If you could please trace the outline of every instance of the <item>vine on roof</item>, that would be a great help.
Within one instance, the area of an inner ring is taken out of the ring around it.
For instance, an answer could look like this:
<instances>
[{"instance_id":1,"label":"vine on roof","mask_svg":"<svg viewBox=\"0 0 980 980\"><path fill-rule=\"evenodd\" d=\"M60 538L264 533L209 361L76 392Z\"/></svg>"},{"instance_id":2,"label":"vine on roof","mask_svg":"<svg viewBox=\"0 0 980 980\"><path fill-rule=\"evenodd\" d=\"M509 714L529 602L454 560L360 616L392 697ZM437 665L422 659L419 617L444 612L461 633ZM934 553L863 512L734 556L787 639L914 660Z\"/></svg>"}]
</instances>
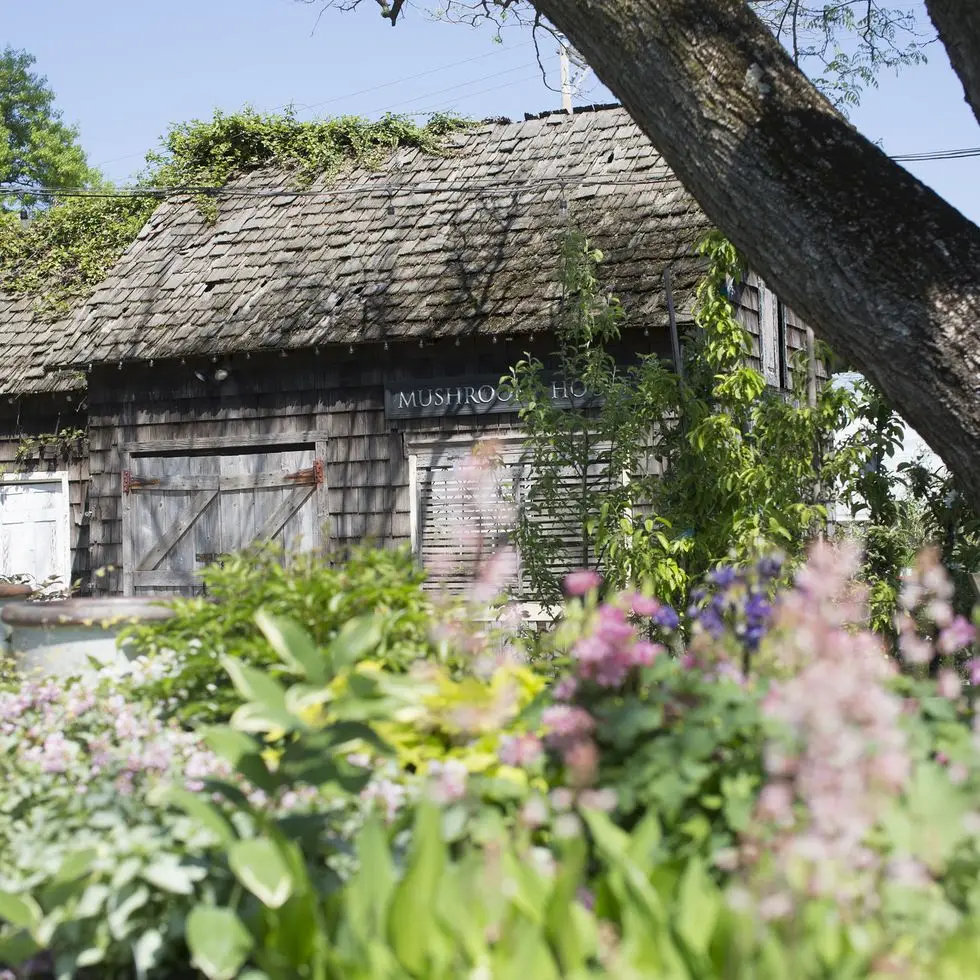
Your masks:
<instances>
[{"instance_id":1,"label":"vine on roof","mask_svg":"<svg viewBox=\"0 0 980 980\"><path fill-rule=\"evenodd\" d=\"M447 135L475 124L455 116L436 114L421 126L402 116L390 115L373 122L356 117L299 122L290 110L282 114L262 114L248 108L235 114L215 113L213 119L173 125L161 142L160 149L149 154L137 188L220 188L236 177L270 165L290 171L300 187L319 177L333 178L356 167L377 167L398 147L411 147L432 155L444 154ZM155 197L64 198L43 211L25 228L13 212L0 212L0 293L34 296L37 316L50 321L64 315L99 284L147 222L159 202ZM203 194L198 198L205 218L217 219L217 201Z\"/></svg>"}]
</instances>

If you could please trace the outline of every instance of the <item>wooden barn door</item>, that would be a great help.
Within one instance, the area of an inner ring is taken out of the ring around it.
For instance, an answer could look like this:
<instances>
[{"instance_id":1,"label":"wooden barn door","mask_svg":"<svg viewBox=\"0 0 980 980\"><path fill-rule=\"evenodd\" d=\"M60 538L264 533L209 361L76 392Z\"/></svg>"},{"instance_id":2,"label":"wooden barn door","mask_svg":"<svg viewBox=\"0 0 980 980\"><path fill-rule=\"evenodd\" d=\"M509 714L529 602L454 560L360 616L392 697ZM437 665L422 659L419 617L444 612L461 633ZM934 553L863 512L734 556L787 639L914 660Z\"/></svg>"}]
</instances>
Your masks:
<instances>
[{"instance_id":1,"label":"wooden barn door","mask_svg":"<svg viewBox=\"0 0 980 980\"><path fill-rule=\"evenodd\" d=\"M199 572L207 565L259 541L275 541L292 553L318 547L320 528L318 488L323 484L323 465L312 448L231 452L190 455L133 455L123 477L123 585L125 594L151 594L155 592L192 593L199 589Z\"/></svg>"}]
</instances>

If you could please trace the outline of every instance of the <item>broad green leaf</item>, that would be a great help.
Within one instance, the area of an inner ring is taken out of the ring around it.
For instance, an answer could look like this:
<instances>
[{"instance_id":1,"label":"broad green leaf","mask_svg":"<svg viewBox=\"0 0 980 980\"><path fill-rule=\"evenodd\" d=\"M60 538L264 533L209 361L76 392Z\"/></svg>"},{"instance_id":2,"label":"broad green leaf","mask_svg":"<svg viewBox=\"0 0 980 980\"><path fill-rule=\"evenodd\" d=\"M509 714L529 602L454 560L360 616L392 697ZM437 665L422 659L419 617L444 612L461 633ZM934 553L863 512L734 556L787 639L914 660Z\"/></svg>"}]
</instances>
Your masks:
<instances>
[{"instance_id":1,"label":"broad green leaf","mask_svg":"<svg viewBox=\"0 0 980 980\"><path fill-rule=\"evenodd\" d=\"M229 721L235 729L248 733L290 732L300 724L297 717L286 708L277 708L262 702L250 702L237 707Z\"/></svg>"},{"instance_id":2,"label":"broad green leaf","mask_svg":"<svg viewBox=\"0 0 980 980\"><path fill-rule=\"evenodd\" d=\"M363 659L379 645L382 636L381 623L377 617L360 617L347 622L330 644L329 651L330 662L335 670L355 663Z\"/></svg>"},{"instance_id":3,"label":"broad green leaf","mask_svg":"<svg viewBox=\"0 0 980 980\"><path fill-rule=\"evenodd\" d=\"M73 881L87 874L91 869L96 853L95 849L88 848L70 853L66 856L52 882L56 883Z\"/></svg>"},{"instance_id":4,"label":"broad green leaf","mask_svg":"<svg viewBox=\"0 0 980 980\"><path fill-rule=\"evenodd\" d=\"M290 870L278 848L270 839L256 838L249 840L241 840L232 845L228 853L229 865L241 884L270 908L279 908L288 900L293 891L294 884Z\"/></svg>"},{"instance_id":5,"label":"broad green leaf","mask_svg":"<svg viewBox=\"0 0 980 980\"><path fill-rule=\"evenodd\" d=\"M699 859L692 859L688 863L679 883L675 924L678 933L690 950L701 955L705 954L710 943L720 909L721 898Z\"/></svg>"},{"instance_id":6,"label":"broad green leaf","mask_svg":"<svg viewBox=\"0 0 980 980\"><path fill-rule=\"evenodd\" d=\"M110 897L107 919L109 930L114 939L121 940L127 936L131 915L146 904L150 896L149 890L143 885L129 885L116 895Z\"/></svg>"},{"instance_id":7,"label":"broad green leaf","mask_svg":"<svg viewBox=\"0 0 980 980\"><path fill-rule=\"evenodd\" d=\"M221 663L239 694L248 701L257 702L271 710L286 711L285 692L281 685L264 671L247 664L235 658L226 655L221 658Z\"/></svg>"},{"instance_id":8,"label":"broad green leaf","mask_svg":"<svg viewBox=\"0 0 980 980\"><path fill-rule=\"evenodd\" d=\"M390 899L396 883L395 873L387 837L379 819L375 816L369 819L357 837L357 850L359 862L358 872L346 887L344 897L347 918L351 928L364 940L381 935Z\"/></svg>"},{"instance_id":9,"label":"broad green leaf","mask_svg":"<svg viewBox=\"0 0 980 980\"><path fill-rule=\"evenodd\" d=\"M21 895L0 890L0 918L19 928L31 929L37 926L43 917L42 911L33 898L29 895Z\"/></svg>"},{"instance_id":10,"label":"broad green leaf","mask_svg":"<svg viewBox=\"0 0 980 980\"><path fill-rule=\"evenodd\" d=\"M170 787L163 798L166 802L175 806L182 810L202 826L213 833L226 846L231 845L238 838L231 824L219 810L199 794L179 787Z\"/></svg>"},{"instance_id":11,"label":"broad green leaf","mask_svg":"<svg viewBox=\"0 0 980 980\"><path fill-rule=\"evenodd\" d=\"M192 956L192 964L204 973L208 980L233 980L247 960L254 945L252 937L234 911L230 909L204 905L196 905L187 916L185 929L187 944Z\"/></svg>"},{"instance_id":12,"label":"broad green leaf","mask_svg":"<svg viewBox=\"0 0 980 980\"><path fill-rule=\"evenodd\" d=\"M255 620L259 628L270 644L286 665L311 683L321 685L329 680L328 662L324 654L316 646L309 634L294 622L286 618L273 616L262 608L256 613Z\"/></svg>"},{"instance_id":13,"label":"broad green leaf","mask_svg":"<svg viewBox=\"0 0 980 980\"><path fill-rule=\"evenodd\" d=\"M142 870L142 876L147 882L164 891L174 894L188 895L193 894L195 882L206 876L206 872L203 868L182 864L175 856L168 856L155 861Z\"/></svg>"},{"instance_id":14,"label":"broad green leaf","mask_svg":"<svg viewBox=\"0 0 980 980\"><path fill-rule=\"evenodd\" d=\"M13 966L17 966L37 953L42 948L27 930L20 930L15 933L0 938L0 962Z\"/></svg>"},{"instance_id":15,"label":"broad green leaf","mask_svg":"<svg viewBox=\"0 0 980 980\"><path fill-rule=\"evenodd\" d=\"M417 977L425 974L430 954L430 946L434 946L438 927L434 911L438 884L446 862L446 849L441 837L441 813L432 803L424 803L419 809L416 817L412 846L407 870L393 897L388 918L388 932L393 951L405 969Z\"/></svg>"},{"instance_id":16,"label":"broad green leaf","mask_svg":"<svg viewBox=\"0 0 980 980\"><path fill-rule=\"evenodd\" d=\"M133 958L138 980L144 980L150 970L157 965L159 954L164 945L163 938L159 930L152 928L142 934L133 944Z\"/></svg>"}]
</instances>

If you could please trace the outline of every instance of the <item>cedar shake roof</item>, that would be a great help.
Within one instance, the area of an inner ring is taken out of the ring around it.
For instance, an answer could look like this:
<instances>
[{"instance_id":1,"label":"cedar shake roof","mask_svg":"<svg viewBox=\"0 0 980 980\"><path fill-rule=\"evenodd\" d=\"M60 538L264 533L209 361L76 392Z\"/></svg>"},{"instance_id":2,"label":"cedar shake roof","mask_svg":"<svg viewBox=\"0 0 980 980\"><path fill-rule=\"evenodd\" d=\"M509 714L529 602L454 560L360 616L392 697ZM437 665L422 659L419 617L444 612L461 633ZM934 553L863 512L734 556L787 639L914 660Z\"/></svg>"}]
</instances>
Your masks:
<instances>
[{"instance_id":1,"label":"cedar shake roof","mask_svg":"<svg viewBox=\"0 0 980 980\"><path fill-rule=\"evenodd\" d=\"M516 123L493 122L448 136L445 155L429 155L412 148L399 148L378 169L359 169L299 188L294 175L265 168L232 183L219 194L217 222L209 223L194 200L185 197L166 200L91 298L78 310L46 360L48 368L332 344L429 339L475 334L527 333L552 328L557 305L561 251L567 229L581 230L606 256L601 271L604 286L621 298L634 325L655 326L668 323L663 272L670 266L675 306L684 319L701 266L692 249L708 228L708 221L622 107L604 107L573 114L548 114Z\"/></svg>"},{"instance_id":2,"label":"cedar shake roof","mask_svg":"<svg viewBox=\"0 0 980 980\"><path fill-rule=\"evenodd\" d=\"M68 372L45 373L44 364L62 338L67 323L48 323L34 315L34 297L26 295L13 296L0 293L0 396L12 396L81 390L85 388L85 378Z\"/></svg>"}]
</instances>

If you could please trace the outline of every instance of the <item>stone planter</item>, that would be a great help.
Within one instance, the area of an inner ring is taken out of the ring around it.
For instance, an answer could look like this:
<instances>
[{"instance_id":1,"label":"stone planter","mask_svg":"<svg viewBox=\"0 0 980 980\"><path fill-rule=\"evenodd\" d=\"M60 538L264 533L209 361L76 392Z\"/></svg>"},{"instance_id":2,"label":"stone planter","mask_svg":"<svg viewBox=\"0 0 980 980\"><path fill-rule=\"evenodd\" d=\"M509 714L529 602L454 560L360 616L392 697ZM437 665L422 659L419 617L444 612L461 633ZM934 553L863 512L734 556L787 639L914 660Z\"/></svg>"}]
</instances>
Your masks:
<instances>
[{"instance_id":1,"label":"stone planter","mask_svg":"<svg viewBox=\"0 0 980 980\"><path fill-rule=\"evenodd\" d=\"M16 583L0 582L0 613L6 606L16 603L25 602L34 590L28 585ZM10 653L10 642L11 628L0 619L0 656Z\"/></svg>"},{"instance_id":2,"label":"stone planter","mask_svg":"<svg viewBox=\"0 0 980 980\"><path fill-rule=\"evenodd\" d=\"M118 635L125 627L138 623L166 620L173 615L172 611L158 604L172 597L162 596L151 598L82 598L43 602L21 602L5 606L0 614L0 619L10 630L9 646L19 673L41 672L48 675L61 676L89 673L94 669L90 660L107 665L127 660L126 648L117 644Z\"/></svg>"}]
</instances>

